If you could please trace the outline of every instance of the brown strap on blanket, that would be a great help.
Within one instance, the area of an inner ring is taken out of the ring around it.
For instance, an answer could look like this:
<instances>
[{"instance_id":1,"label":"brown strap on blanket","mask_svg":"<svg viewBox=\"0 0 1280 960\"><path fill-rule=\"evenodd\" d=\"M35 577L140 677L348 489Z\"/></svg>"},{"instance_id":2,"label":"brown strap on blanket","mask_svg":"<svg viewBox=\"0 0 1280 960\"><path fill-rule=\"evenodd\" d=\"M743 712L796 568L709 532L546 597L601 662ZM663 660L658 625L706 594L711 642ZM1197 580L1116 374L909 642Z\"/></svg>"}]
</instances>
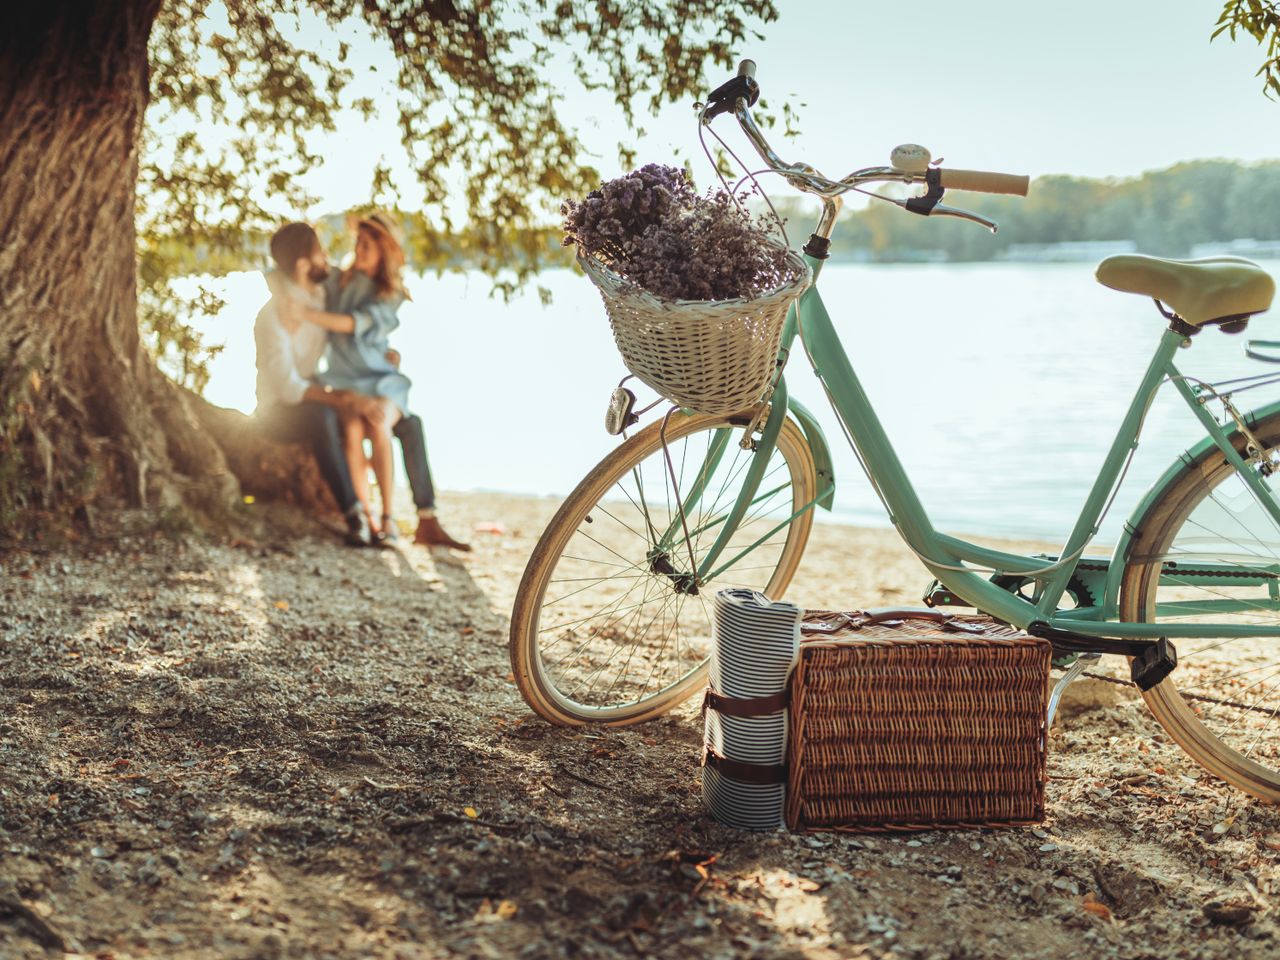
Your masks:
<instances>
[{"instance_id":1,"label":"brown strap on blanket","mask_svg":"<svg viewBox=\"0 0 1280 960\"><path fill-rule=\"evenodd\" d=\"M789 701L789 695L786 689L772 695L752 698L730 698L717 693L709 687L705 690L702 708L703 714L708 709L712 709L724 715L742 718L756 717L779 712L787 708Z\"/></svg>"},{"instance_id":2,"label":"brown strap on blanket","mask_svg":"<svg viewBox=\"0 0 1280 960\"><path fill-rule=\"evenodd\" d=\"M785 783L787 779L787 768L785 764L760 764L731 760L720 755L708 744L704 744L701 766L714 768L722 775L741 782L764 785Z\"/></svg>"}]
</instances>

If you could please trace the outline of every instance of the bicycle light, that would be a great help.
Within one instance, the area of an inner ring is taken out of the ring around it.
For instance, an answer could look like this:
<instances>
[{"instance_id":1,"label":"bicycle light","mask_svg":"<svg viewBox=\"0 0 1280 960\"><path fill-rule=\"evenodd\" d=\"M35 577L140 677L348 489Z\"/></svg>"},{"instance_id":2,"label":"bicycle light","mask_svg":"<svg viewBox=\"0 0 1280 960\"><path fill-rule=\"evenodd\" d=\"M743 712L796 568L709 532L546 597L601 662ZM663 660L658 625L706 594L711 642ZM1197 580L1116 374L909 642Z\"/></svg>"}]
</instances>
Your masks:
<instances>
[{"instance_id":1,"label":"bicycle light","mask_svg":"<svg viewBox=\"0 0 1280 960\"><path fill-rule=\"evenodd\" d=\"M615 436L619 435L628 427L638 422L639 418L632 412L636 399L634 394L626 388L619 386L612 392L605 417L605 428L608 434Z\"/></svg>"}]
</instances>

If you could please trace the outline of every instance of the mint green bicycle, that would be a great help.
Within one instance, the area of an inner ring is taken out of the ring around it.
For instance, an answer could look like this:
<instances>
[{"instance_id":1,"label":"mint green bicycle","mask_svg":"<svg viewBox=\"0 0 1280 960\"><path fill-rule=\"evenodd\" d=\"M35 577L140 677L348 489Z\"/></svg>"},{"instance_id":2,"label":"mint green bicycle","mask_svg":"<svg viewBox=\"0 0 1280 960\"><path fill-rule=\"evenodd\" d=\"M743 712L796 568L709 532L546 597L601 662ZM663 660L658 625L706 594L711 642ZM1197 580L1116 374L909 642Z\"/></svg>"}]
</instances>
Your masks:
<instances>
[{"instance_id":1,"label":"mint green bicycle","mask_svg":"<svg viewBox=\"0 0 1280 960\"><path fill-rule=\"evenodd\" d=\"M1133 681L1163 728L1209 771L1263 799L1280 799L1280 401L1243 413L1232 398L1243 390L1280 382L1276 373L1211 384L1180 373L1173 358L1209 327L1235 333L1272 304L1275 282L1255 264L1234 258L1178 262L1134 255L1109 258L1097 270L1102 284L1155 299L1166 324L1114 441L1059 556L1025 556L983 547L934 529L848 360L817 287L843 193L875 183L925 184L925 195L897 203L916 213L960 217L994 228L984 217L940 204L945 189L1026 195L1027 177L934 167L918 149L895 150L893 166L866 168L834 181L804 163L785 164L769 145L750 114L759 91L750 60L734 78L710 95L700 122L730 111L765 165L796 189L822 198L822 216L802 252L815 277L783 326L779 366L799 352L806 357L897 530L935 579L926 603L972 607L1052 641L1058 653L1077 655L1070 678L1105 654L1128 657ZM629 724L661 715L704 686L711 641L711 597L720 587L743 586L782 598L804 552L817 508L831 509L836 484L827 440L809 411L789 396L781 371L768 404L727 417L680 411L631 435L588 474L559 509L531 555L513 608L510 649L516 683L535 712L555 723ZM1149 488L1108 557L1085 554L1136 447L1146 411L1164 383L1183 397L1204 434Z\"/></svg>"}]
</instances>

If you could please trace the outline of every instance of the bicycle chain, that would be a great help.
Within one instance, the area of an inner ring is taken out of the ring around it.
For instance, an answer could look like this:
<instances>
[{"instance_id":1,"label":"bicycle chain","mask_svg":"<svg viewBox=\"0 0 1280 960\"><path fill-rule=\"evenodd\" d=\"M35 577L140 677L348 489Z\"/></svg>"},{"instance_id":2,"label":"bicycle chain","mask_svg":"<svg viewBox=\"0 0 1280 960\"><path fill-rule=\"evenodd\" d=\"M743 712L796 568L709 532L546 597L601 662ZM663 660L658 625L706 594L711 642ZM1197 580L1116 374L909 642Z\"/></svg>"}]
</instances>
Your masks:
<instances>
[{"instance_id":1,"label":"bicycle chain","mask_svg":"<svg viewBox=\"0 0 1280 960\"><path fill-rule=\"evenodd\" d=\"M1211 578L1238 578L1242 579L1260 577L1266 579L1280 579L1280 576L1263 571L1252 571L1245 573L1229 570L1198 569L1193 567L1177 567L1170 572L1175 576L1191 576ZM1105 573L1107 569L1106 565L1081 562L1076 569L1095 573Z\"/></svg>"},{"instance_id":2,"label":"bicycle chain","mask_svg":"<svg viewBox=\"0 0 1280 960\"><path fill-rule=\"evenodd\" d=\"M1232 707L1246 711L1270 714L1276 712L1274 707L1267 709L1239 703L1235 701L1179 691L1180 695L1185 699ZM1087 677L1126 687L1134 687L1133 682L1098 674L1085 670L1081 675Z\"/></svg>"}]
</instances>

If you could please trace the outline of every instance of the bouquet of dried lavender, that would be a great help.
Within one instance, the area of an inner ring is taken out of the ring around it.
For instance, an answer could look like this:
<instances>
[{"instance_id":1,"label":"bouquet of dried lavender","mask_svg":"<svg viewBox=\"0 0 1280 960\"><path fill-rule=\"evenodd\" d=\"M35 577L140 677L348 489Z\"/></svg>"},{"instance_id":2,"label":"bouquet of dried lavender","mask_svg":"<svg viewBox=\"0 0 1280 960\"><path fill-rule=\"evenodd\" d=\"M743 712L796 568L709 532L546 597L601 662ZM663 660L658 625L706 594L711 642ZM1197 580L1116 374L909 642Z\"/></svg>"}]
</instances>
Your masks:
<instances>
[{"instance_id":1,"label":"bouquet of dried lavender","mask_svg":"<svg viewBox=\"0 0 1280 960\"><path fill-rule=\"evenodd\" d=\"M776 242L770 242L770 231L763 218L750 216L725 190L699 195L683 170L651 163L627 175L606 182L580 202L568 201L563 205L565 245L576 245L580 254L595 257L631 283L664 300L703 300L754 299L796 278L795 263Z\"/></svg>"}]
</instances>

